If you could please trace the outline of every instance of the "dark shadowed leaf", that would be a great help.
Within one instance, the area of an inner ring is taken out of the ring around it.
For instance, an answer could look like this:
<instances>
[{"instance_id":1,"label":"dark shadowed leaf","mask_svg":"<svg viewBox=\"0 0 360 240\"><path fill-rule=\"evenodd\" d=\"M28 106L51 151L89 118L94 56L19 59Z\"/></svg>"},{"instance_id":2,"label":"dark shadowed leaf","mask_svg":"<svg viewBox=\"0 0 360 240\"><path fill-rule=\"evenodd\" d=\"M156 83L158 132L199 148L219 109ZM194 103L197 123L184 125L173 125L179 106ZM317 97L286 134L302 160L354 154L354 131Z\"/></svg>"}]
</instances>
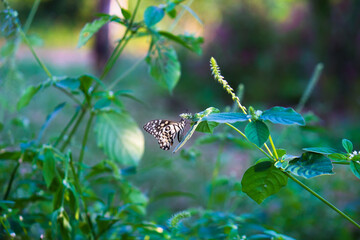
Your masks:
<instances>
[{"instance_id":1,"label":"dark shadowed leaf","mask_svg":"<svg viewBox=\"0 0 360 240\"><path fill-rule=\"evenodd\" d=\"M268 197L278 192L282 187L286 186L288 177L279 169L274 166L272 161L263 161L249 168L245 173L242 179L241 183L242 187L242 191L259 204Z\"/></svg>"}]
</instances>

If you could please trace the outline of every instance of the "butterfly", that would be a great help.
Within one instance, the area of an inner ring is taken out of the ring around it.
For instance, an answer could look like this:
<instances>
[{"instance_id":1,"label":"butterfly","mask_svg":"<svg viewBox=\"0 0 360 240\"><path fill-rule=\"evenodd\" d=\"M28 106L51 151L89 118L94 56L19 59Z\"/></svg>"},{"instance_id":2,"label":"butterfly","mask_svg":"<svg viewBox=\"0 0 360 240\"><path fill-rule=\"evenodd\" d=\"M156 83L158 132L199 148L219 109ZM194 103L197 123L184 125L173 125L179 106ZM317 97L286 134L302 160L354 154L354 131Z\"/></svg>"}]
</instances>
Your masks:
<instances>
[{"instance_id":1,"label":"butterfly","mask_svg":"<svg viewBox=\"0 0 360 240\"><path fill-rule=\"evenodd\" d=\"M169 150L173 143L176 136L176 134L179 142L180 142L182 135L183 132L185 127L186 121L185 119L181 118L182 119L178 122L167 120L154 120L150 121L143 126L144 130L152 135L157 139L161 149L165 150Z\"/></svg>"}]
</instances>

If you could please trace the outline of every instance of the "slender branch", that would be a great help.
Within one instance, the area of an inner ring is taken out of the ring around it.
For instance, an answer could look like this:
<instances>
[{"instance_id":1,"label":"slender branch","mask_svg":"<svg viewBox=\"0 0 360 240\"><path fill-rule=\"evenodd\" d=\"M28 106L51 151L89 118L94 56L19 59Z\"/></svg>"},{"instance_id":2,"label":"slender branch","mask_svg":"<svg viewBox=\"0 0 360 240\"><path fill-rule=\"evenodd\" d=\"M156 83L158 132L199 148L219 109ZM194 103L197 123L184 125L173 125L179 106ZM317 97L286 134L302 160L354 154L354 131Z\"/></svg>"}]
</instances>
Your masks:
<instances>
[{"instance_id":1,"label":"slender branch","mask_svg":"<svg viewBox=\"0 0 360 240\"><path fill-rule=\"evenodd\" d=\"M358 228L360 229L360 225L351 218L328 201L322 197L310 188L287 172L284 172L285 176L286 175L303 188L309 192L320 200L335 211L343 217L345 218Z\"/></svg>"},{"instance_id":2,"label":"slender branch","mask_svg":"<svg viewBox=\"0 0 360 240\"><path fill-rule=\"evenodd\" d=\"M133 71L137 68L140 63L143 62L144 58L140 58L136 63L132 64L132 66L123 73L119 78L114 81L113 82L108 88L108 90L112 90L118 83L119 82L123 79Z\"/></svg>"},{"instance_id":3,"label":"slender branch","mask_svg":"<svg viewBox=\"0 0 360 240\"><path fill-rule=\"evenodd\" d=\"M264 150L260 148L255 144L250 141L246 136L244 133L243 133L238 129L232 125L228 123L224 123L234 129L236 131L243 136L246 140L252 144L257 148L265 155L269 158L272 159L274 159L269 155L264 151Z\"/></svg>"},{"instance_id":4,"label":"slender branch","mask_svg":"<svg viewBox=\"0 0 360 240\"><path fill-rule=\"evenodd\" d=\"M60 149L61 151L65 151L64 150L66 147L70 142L72 137L75 133L82 120L82 119L86 113L86 109L84 107L81 111L81 113L75 124L72 129L67 139L64 143Z\"/></svg>"},{"instance_id":5,"label":"slender branch","mask_svg":"<svg viewBox=\"0 0 360 240\"><path fill-rule=\"evenodd\" d=\"M121 52L122 52L121 48L122 42L123 44L124 38L126 40L127 35L132 27L134 20L136 14L141 0L138 0L137 2L129 24L125 31L124 35L115 48L110 57L105 65L104 70L100 77L100 78L102 81L111 69L115 63ZM119 54L117 53L120 52Z\"/></svg>"},{"instance_id":6,"label":"slender branch","mask_svg":"<svg viewBox=\"0 0 360 240\"><path fill-rule=\"evenodd\" d=\"M75 113L68 123L67 124L56 140L54 144L54 147L56 147L63 138L67 131L70 127L78 115L80 111L80 109L77 109Z\"/></svg>"},{"instance_id":7,"label":"slender branch","mask_svg":"<svg viewBox=\"0 0 360 240\"><path fill-rule=\"evenodd\" d=\"M8 197L10 193L12 186L13 182L15 178L16 173L19 167L21 162L22 156L21 157L17 163L11 174L9 182L7 186L7 188L3 198L3 200L7 200Z\"/></svg>"},{"instance_id":8,"label":"slender branch","mask_svg":"<svg viewBox=\"0 0 360 240\"><path fill-rule=\"evenodd\" d=\"M94 113L91 113L90 118L88 120L85 131L84 137L83 137L81 150L79 158L78 167L78 176L81 180L81 173L83 161L84 153L88 138L88 136L92 122L94 118Z\"/></svg>"},{"instance_id":9,"label":"slender branch","mask_svg":"<svg viewBox=\"0 0 360 240\"><path fill-rule=\"evenodd\" d=\"M44 64L39 58L33 48L31 44L26 36L26 35L20 27L21 26L18 26L19 30L19 32L25 43L29 48L32 54L38 63L45 72L50 79L52 79L52 74L50 72Z\"/></svg>"},{"instance_id":10,"label":"slender branch","mask_svg":"<svg viewBox=\"0 0 360 240\"><path fill-rule=\"evenodd\" d=\"M173 31L175 27L178 23L180 19L181 19L184 14L186 10L184 7L180 12L180 13L177 14L177 16L169 28L169 30L167 31L171 32ZM192 4L194 0L190 0L187 4L187 6L191 6L191 4Z\"/></svg>"},{"instance_id":11,"label":"slender branch","mask_svg":"<svg viewBox=\"0 0 360 240\"><path fill-rule=\"evenodd\" d=\"M32 6L31 10L25 23L23 30L25 34L26 34L29 29L35 15L37 11L39 5L41 1L42 0L35 0L35 1Z\"/></svg>"},{"instance_id":12,"label":"slender branch","mask_svg":"<svg viewBox=\"0 0 360 240\"><path fill-rule=\"evenodd\" d=\"M70 98L76 103L81 106L82 105L81 101L77 99L74 95L67 91L63 88L59 87L55 85L54 86L54 87L62 92Z\"/></svg>"}]
</instances>

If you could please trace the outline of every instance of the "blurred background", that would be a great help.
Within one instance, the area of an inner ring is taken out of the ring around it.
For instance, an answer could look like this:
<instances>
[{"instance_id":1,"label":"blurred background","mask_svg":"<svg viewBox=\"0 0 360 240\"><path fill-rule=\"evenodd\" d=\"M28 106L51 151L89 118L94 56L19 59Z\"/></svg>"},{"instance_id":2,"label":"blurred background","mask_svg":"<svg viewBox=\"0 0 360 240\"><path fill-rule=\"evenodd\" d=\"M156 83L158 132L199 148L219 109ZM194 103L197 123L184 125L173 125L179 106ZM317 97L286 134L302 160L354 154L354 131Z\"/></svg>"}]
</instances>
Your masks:
<instances>
[{"instance_id":1,"label":"blurred background","mask_svg":"<svg viewBox=\"0 0 360 240\"><path fill-rule=\"evenodd\" d=\"M181 112L199 112L211 106L224 110L233 103L231 99L211 77L209 62L211 55L216 59L226 80L235 90L240 83L245 86L242 104L264 110L275 105L296 108L317 64L324 63L324 70L302 112L310 115L307 127L286 129L271 127L277 146L292 150L294 154L300 154L303 147L328 146L341 149L341 138L352 140L357 151L360 147L360 0L289 0L285 1L265 0L197 0L190 6L202 22L187 12L176 26L173 33L182 32L204 37L203 54L199 56L176 46L182 70L181 79L171 95L151 79L144 61L113 90L129 89L147 105L127 100L127 108L141 126L150 120L158 118L176 120ZM204 134L196 134L193 141L185 146L186 150L176 155L160 150L155 139L146 134L146 151L137 173L130 178L151 198L147 218L164 221L175 212L193 207L201 207L238 214L252 214L261 224L298 239L354 239L360 236L351 225L322 203L290 181L289 186L267 200L261 205L256 204L238 189L242 174L259 156L253 154L248 145L241 141L229 141L230 131L220 127L214 131L215 140L202 139ZM93 20L98 12L120 14L116 4L109 0L87 1L64 1L44 0L40 5L28 34L32 37L36 50L55 76L75 76L86 73L97 74L124 29L113 24L103 29L99 37L82 48L76 48L79 33L84 24ZM15 110L15 103L26 86L46 80L46 76L34 60L26 46L18 50L16 66L0 69L0 93L1 119L22 127L18 135L31 136L37 132L49 112L66 97L56 94L40 94L34 98L30 105L18 114ZM345 167L335 166L336 175L304 181L335 205L360 221L360 191L357 185L359 181ZM137 62L146 56L149 40L142 38L131 42L106 81L111 82ZM13 0L10 5L19 12L20 19L24 22L34 1L28 0ZM47 137L57 136L57 128L74 110L68 105L60 119L55 119ZM89 164L102 157L93 139L89 148L95 158L87 160ZM159 1L143 0L139 12L151 5L158 5ZM167 29L172 25L169 17L157 27ZM136 1L120 1L123 7L133 8ZM221 163L220 169L215 169L216 160ZM169 192L185 193L172 196Z\"/></svg>"}]
</instances>

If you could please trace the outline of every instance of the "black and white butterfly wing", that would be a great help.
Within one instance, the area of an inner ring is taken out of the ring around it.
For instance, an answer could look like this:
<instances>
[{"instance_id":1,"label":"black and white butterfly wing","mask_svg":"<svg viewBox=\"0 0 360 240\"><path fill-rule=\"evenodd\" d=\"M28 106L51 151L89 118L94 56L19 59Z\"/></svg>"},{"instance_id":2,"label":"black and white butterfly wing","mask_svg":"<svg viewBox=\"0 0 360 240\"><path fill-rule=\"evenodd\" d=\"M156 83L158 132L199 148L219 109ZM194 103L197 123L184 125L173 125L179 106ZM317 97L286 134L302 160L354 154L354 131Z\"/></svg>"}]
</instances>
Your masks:
<instances>
[{"instance_id":1,"label":"black and white butterfly wing","mask_svg":"<svg viewBox=\"0 0 360 240\"><path fill-rule=\"evenodd\" d=\"M165 150L169 150L172 145L177 134L179 140L179 135L183 132L185 125L185 120L182 119L180 122L176 122L167 120L154 120L149 122L144 125L143 129L152 135L157 139L161 149Z\"/></svg>"}]
</instances>

